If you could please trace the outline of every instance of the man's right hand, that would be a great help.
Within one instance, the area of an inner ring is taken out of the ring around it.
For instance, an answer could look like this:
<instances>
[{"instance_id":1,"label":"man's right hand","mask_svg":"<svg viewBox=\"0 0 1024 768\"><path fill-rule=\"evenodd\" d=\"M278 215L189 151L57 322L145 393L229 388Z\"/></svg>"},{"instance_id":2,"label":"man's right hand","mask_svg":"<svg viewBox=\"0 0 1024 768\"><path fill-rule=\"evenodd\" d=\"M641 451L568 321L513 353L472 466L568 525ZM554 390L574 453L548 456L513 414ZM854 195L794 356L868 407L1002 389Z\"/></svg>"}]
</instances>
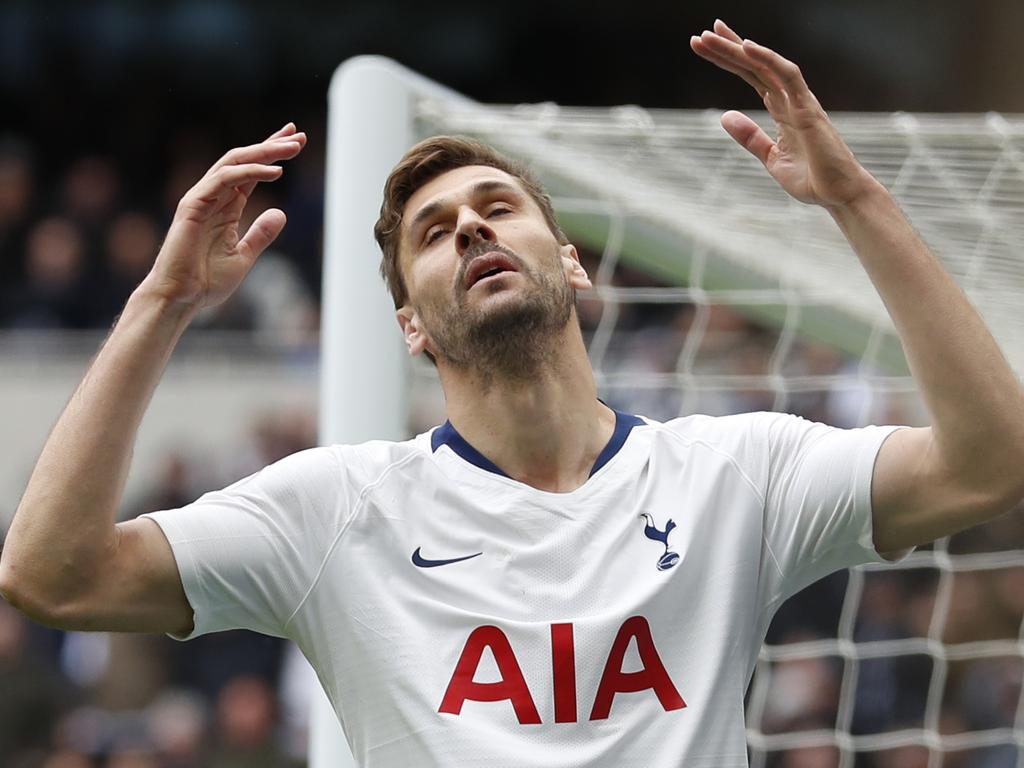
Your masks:
<instances>
[{"instance_id":1,"label":"man's right hand","mask_svg":"<svg viewBox=\"0 0 1024 768\"><path fill-rule=\"evenodd\" d=\"M229 151L181 200L164 244L149 275L129 299L117 323L54 428L38 460L0 551L0 595L38 622L65 629L168 632L187 632L192 625L192 611L182 587L171 547L156 524L146 520L115 524L138 427L171 353L195 311L224 301L237 287L261 252L280 234L286 218L279 209L265 210L241 237L239 231L240 216L257 182L278 179L282 170L273 163L297 156L306 140L291 123L260 144Z\"/></svg>"},{"instance_id":2,"label":"man's right hand","mask_svg":"<svg viewBox=\"0 0 1024 768\"><path fill-rule=\"evenodd\" d=\"M281 233L286 221L285 213L278 209L265 210L242 236L239 231L240 217L256 183L279 179L283 169L274 163L296 157L306 144L306 135L290 122L261 143L228 151L181 199L166 238L150 273L141 284L148 293L186 306L194 311L221 303L232 294L262 252Z\"/></svg>"}]
</instances>

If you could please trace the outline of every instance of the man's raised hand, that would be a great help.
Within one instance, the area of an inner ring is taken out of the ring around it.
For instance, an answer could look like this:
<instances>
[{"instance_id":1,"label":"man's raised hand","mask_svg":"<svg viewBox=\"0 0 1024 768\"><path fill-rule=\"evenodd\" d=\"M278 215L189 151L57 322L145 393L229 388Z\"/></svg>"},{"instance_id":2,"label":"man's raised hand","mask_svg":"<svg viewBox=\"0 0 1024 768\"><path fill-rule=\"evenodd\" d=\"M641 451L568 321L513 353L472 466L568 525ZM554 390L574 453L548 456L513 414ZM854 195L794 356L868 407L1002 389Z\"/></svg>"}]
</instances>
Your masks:
<instances>
[{"instance_id":1,"label":"man's raised hand","mask_svg":"<svg viewBox=\"0 0 1024 768\"><path fill-rule=\"evenodd\" d=\"M732 138L762 162L772 177L791 195L802 202L837 208L848 204L878 184L855 158L807 85L798 67L775 52L750 40L743 40L719 19L713 29L691 38L691 47L698 55L723 69L739 76L756 90L777 126L778 136L774 141L748 116L734 110L722 115L722 125Z\"/></svg>"},{"instance_id":2,"label":"man's raised hand","mask_svg":"<svg viewBox=\"0 0 1024 768\"><path fill-rule=\"evenodd\" d=\"M196 310L221 303L236 289L262 251L280 234L287 220L280 209L269 209L259 215L243 235L239 230L240 217L249 198L257 183L275 180L281 176L282 168L274 163L293 158L301 152L307 137L290 122L261 143L228 151L182 198L153 268L143 284L150 292Z\"/></svg>"}]
</instances>

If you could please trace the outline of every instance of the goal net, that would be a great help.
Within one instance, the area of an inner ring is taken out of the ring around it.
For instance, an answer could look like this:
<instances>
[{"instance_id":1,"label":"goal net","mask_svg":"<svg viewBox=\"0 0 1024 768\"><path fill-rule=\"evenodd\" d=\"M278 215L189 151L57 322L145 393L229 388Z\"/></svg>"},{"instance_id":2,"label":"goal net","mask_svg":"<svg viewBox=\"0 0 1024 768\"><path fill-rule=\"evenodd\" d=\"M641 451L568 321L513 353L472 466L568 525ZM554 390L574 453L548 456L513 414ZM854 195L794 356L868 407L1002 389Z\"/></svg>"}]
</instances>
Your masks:
<instances>
[{"instance_id":1,"label":"goal net","mask_svg":"<svg viewBox=\"0 0 1024 768\"><path fill-rule=\"evenodd\" d=\"M663 420L682 415L778 410L845 427L874 423L924 424L927 418L888 316L854 255L825 211L793 202L720 127L717 112L563 108L552 104L504 107L478 105L381 60L363 59L343 65L332 86L325 275L324 349L321 430L324 441L401 438L443 421L443 404L432 367L407 361L376 267L379 259L370 235L386 173L416 139L438 133L472 135L530 163L552 194L560 222L578 248L596 289L580 296L579 312L601 395L613 407ZM1024 524L1017 514L922 548L896 566L858 568L828 577L784 604L771 627L747 696L748 745L754 768L936 768L1024 766L1024 634ZM1016 371L1024 370L1024 119L993 115L840 114L832 117L860 159L890 190L986 320ZM344 362L376 357L382 372L352 383ZM340 764L333 747L319 753L315 738L311 766ZM365 416L385 412L394 417L382 435L380 419ZM751 114L770 131L768 116ZM367 144L383 145L375 160ZM370 98L358 109L348 99Z\"/></svg>"}]
</instances>

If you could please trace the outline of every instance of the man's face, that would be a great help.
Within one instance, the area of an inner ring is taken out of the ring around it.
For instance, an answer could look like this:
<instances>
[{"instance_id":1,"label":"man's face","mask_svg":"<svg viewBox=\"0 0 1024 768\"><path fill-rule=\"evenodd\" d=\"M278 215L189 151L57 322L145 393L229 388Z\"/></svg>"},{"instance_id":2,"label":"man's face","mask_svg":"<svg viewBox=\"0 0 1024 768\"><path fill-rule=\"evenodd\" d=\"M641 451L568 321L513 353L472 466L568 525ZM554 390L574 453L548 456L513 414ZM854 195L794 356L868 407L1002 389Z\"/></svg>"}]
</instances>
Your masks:
<instances>
[{"instance_id":1,"label":"man's face","mask_svg":"<svg viewBox=\"0 0 1024 768\"><path fill-rule=\"evenodd\" d=\"M498 368L516 374L544 335L564 328L572 316L574 289L590 286L572 245L559 245L539 207L513 176L490 166L469 166L446 172L419 188L406 203L402 224L400 262L408 292L408 302L397 313L412 354L425 350L457 366Z\"/></svg>"}]
</instances>

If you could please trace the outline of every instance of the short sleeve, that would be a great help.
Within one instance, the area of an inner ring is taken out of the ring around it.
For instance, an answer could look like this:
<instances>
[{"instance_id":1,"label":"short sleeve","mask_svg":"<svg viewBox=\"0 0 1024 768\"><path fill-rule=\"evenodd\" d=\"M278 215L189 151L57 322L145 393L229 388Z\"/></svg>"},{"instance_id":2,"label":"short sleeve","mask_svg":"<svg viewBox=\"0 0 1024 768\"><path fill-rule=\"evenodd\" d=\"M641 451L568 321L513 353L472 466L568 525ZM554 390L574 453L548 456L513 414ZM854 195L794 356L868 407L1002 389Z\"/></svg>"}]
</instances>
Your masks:
<instances>
[{"instance_id":1,"label":"short sleeve","mask_svg":"<svg viewBox=\"0 0 1024 768\"><path fill-rule=\"evenodd\" d=\"M242 628L286 638L289 621L310 587L333 539L349 516L348 503L338 446L312 449L293 454L220 491L208 493L186 507L143 514L159 525L172 548L186 596L194 612L194 629L188 636L171 636L183 640L218 631Z\"/></svg>"},{"instance_id":2,"label":"short sleeve","mask_svg":"<svg viewBox=\"0 0 1024 768\"><path fill-rule=\"evenodd\" d=\"M771 566L769 600L785 598L831 572L858 564L885 560L876 550L873 543L871 488L875 461L882 444L898 426L872 426L854 429L839 429L786 414L762 414L756 428L767 445L764 535Z\"/></svg>"}]
</instances>

